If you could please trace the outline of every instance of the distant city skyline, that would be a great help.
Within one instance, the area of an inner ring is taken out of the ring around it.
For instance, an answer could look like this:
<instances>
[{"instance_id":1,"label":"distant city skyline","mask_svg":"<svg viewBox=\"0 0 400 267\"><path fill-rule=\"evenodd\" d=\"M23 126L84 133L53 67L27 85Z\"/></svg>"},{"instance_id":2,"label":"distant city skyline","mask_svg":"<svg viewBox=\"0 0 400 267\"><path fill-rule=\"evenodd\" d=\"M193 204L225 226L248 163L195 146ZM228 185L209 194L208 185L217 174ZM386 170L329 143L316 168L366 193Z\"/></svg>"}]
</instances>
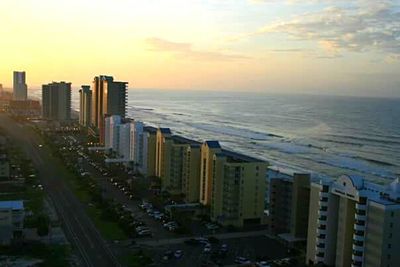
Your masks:
<instances>
[{"instance_id":1,"label":"distant city skyline","mask_svg":"<svg viewBox=\"0 0 400 267\"><path fill-rule=\"evenodd\" d=\"M163 1L157 0L145 2L118 0L111 4L104 0L37 1L29 0L19 1L5 0L0 2L0 14L4 27L0 28L1 41L0 48L0 81L4 88L12 88L13 70L24 70L29 74L28 88L40 88L41 84L54 80L69 80L74 88L90 83L93 77L100 74L112 75L130 83L128 88L149 88L191 90L257 91L276 93L321 94L367 96L400 97L400 33L396 27L400 22L400 6L397 0L357 0L347 1L315 0L299 1L255 0ZM112 19L103 19L105 13L112 14Z\"/></svg>"}]
</instances>

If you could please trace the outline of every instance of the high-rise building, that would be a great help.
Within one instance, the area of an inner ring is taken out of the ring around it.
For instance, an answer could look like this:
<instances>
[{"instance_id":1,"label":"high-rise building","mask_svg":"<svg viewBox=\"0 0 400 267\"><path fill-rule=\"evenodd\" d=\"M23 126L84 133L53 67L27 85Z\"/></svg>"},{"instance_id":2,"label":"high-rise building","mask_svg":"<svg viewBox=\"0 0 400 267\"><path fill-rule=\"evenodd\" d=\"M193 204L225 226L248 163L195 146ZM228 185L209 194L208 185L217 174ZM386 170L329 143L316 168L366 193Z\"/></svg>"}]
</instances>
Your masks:
<instances>
[{"instance_id":1,"label":"high-rise building","mask_svg":"<svg viewBox=\"0 0 400 267\"><path fill-rule=\"evenodd\" d=\"M205 183L205 192L201 193L204 197L202 200L207 200L207 191L210 191L210 199L206 202L210 209L210 216L211 220L225 226L232 225L238 227L261 224L264 217L266 181L265 174L267 169L268 163L262 160L254 158L220 148L218 152L212 154L212 151L218 150L219 145L216 141L203 144L202 158L201 165L202 173L206 173L207 181ZM212 167L211 173L207 175L211 165Z\"/></svg>"},{"instance_id":2,"label":"high-rise building","mask_svg":"<svg viewBox=\"0 0 400 267\"><path fill-rule=\"evenodd\" d=\"M306 240L308 227L307 228L311 178L310 174L301 174L294 172L277 170L273 168L268 168L267 174L268 194L267 198L269 215L268 218L271 232L275 234L279 234L281 238L289 242L298 242Z\"/></svg>"},{"instance_id":3,"label":"high-rise building","mask_svg":"<svg viewBox=\"0 0 400 267\"><path fill-rule=\"evenodd\" d=\"M82 87L80 91L79 89L80 100L79 121L82 126L89 127L91 123L91 112L92 106L91 108L92 96L92 91L90 90L90 86L82 85Z\"/></svg>"},{"instance_id":4,"label":"high-rise building","mask_svg":"<svg viewBox=\"0 0 400 267\"><path fill-rule=\"evenodd\" d=\"M44 119L54 120L59 121L67 121L71 119L71 83L59 82L55 82L42 86L42 115Z\"/></svg>"},{"instance_id":5,"label":"high-rise building","mask_svg":"<svg viewBox=\"0 0 400 267\"><path fill-rule=\"evenodd\" d=\"M156 160L156 150L157 132L157 128L146 126L145 128L144 126L143 143L143 167L141 171L142 173L143 174L149 177L155 176Z\"/></svg>"},{"instance_id":6,"label":"high-rise building","mask_svg":"<svg viewBox=\"0 0 400 267\"><path fill-rule=\"evenodd\" d=\"M119 131L119 127L122 123L122 119L121 116L117 115L112 115L114 116L106 116L105 119L105 136L104 141L105 148L114 152L117 152L119 147L119 138L120 136Z\"/></svg>"},{"instance_id":7,"label":"high-rise building","mask_svg":"<svg viewBox=\"0 0 400 267\"><path fill-rule=\"evenodd\" d=\"M27 99L27 89L26 78L26 74L27 73L23 72L14 71L13 76L13 100L22 101L26 101Z\"/></svg>"},{"instance_id":8,"label":"high-rise building","mask_svg":"<svg viewBox=\"0 0 400 267\"><path fill-rule=\"evenodd\" d=\"M385 266L400 266L400 183L398 178L389 185L383 186L365 181L362 177L342 175L335 181L326 181L322 180L318 183L311 184L306 260L308 264L316 264L320 263L329 266L362 266L366 267Z\"/></svg>"},{"instance_id":9,"label":"high-rise building","mask_svg":"<svg viewBox=\"0 0 400 267\"><path fill-rule=\"evenodd\" d=\"M172 135L170 129L166 128L159 128L157 132L156 157L156 176L161 177L161 189L174 194L181 194L183 191L182 184L184 168L184 156L187 150L190 146L195 144L200 145L198 142L176 135Z\"/></svg>"},{"instance_id":10,"label":"high-rise building","mask_svg":"<svg viewBox=\"0 0 400 267\"><path fill-rule=\"evenodd\" d=\"M187 203L200 203L200 181L201 159L201 144L193 143L186 147L186 148L183 152L183 162L182 185L182 191L184 198Z\"/></svg>"},{"instance_id":11,"label":"high-rise building","mask_svg":"<svg viewBox=\"0 0 400 267\"><path fill-rule=\"evenodd\" d=\"M200 182L200 203L204 205L210 205L211 202L213 177L213 156L218 153L220 153L222 149L218 141L207 141L202 144L201 151L201 159Z\"/></svg>"},{"instance_id":12,"label":"high-rise building","mask_svg":"<svg viewBox=\"0 0 400 267\"><path fill-rule=\"evenodd\" d=\"M92 101L92 111L91 116L92 118L91 122L93 126L99 130L100 140L101 143L104 144L104 123L105 115L118 115L125 119L126 111L126 105L127 83L114 81L113 77L109 76L99 76L94 78L93 84Z\"/></svg>"},{"instance_id":13,"label":"high-rise building","mask_svg":"<svg viewBox=\"0 0 400 267\"><path fill-rule=\"evenodd\" d=\"M143 134L144 127L143 123L139 121L133 121L132 123L131 121L130 136L130 153L129 157L131 161L132 161L134 165L134 169L139 171L139 172L143 173L144 155L143 151L144 147L143 141L144 141L143 137L144 133Z\"/></svg>"}]
</instances>

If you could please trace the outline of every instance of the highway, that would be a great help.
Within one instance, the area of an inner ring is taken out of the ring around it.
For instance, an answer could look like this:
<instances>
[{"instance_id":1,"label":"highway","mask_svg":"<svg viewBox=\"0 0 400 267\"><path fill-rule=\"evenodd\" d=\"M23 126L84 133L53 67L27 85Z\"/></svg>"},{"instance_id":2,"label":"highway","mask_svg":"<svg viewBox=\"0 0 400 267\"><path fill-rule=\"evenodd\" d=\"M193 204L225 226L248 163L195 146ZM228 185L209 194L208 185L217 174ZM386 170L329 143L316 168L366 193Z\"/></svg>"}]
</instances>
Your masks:
<instances>
[{"instance_id":1,"label":"highway","mask_svg":"<svg viewBox=\"0 0 400 267\"><path fill-rule=\"evenodd\" d=\"M120 266L117 260L109 246L102 237L93 223L86 213L84 206L68 188L65 181L66 177L64 177L66 173L65 167L60 165L57 159L53 157L49 151L45 146L41 147L38 145L44 145L41 140L40 136L28 125L24 125L16 122L5 115L0 113L0 125L8 134L11 139L22 148L33 162L38 171L46 193L47 193L54 205L61 221L66 235L69 241L77 251L81 257L83 266L95 267L110 266Z\"/></svg>"}]
</instances>

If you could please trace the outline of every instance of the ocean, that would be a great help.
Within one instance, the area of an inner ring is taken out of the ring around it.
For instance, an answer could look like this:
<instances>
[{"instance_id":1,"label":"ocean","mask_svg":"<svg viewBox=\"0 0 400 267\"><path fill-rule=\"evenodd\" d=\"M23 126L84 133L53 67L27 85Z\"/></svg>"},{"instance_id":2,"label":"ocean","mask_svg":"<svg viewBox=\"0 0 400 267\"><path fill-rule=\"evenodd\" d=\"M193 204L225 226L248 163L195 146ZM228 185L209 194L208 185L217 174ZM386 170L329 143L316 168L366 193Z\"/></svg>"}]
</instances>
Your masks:
<instances>
[{"instance_id":1,"label":"ocean","mask_svg":"<svg viewBox=\"0 0 400 267\"><path fill-rule=\"evenodd\" d=\"M288 95L278 95L262 93L242 92L173 91L161 90L136 90L129 90L127 116L154 126L168 127L176 134L199 140L219 140L222 146L240 152L266 160L283 170L288 169L301 172L309 172L315 175L334 178L342 174L356 174L379 183L386 183L400 176L400 99L368 98L330 96ZM73 108L77 109L79 101L77 91L73 91Z\"/></svg>"}]
</instances>

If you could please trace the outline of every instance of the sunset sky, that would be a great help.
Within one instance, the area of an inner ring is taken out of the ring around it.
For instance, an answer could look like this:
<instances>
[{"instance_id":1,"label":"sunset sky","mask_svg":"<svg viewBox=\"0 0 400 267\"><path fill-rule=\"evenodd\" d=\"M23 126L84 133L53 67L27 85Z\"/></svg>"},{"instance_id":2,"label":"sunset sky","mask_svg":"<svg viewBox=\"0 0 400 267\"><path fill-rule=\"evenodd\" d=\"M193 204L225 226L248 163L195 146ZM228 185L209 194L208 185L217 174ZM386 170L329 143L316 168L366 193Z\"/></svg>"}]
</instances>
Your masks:
<instances>
[{"instance_id":1,"label":"sunset sky","mask_svg":"<svg viewBox=\"0 0 400 267\"><path fill-rule=\"evenodd\" d=\"M103 74L112 75L118 80L128 81L131 88L162 88L196 90L225 90L293 93L314 93L369 96L400 96L400 1L360 0L287 0L112 0L0 0L0 82L6 87L12 87L12 70L26 70L28 87L37 88L44 83L63 80L72 82L74 87L90 83L95 75Z\"/></svg>"}]
</instances>

